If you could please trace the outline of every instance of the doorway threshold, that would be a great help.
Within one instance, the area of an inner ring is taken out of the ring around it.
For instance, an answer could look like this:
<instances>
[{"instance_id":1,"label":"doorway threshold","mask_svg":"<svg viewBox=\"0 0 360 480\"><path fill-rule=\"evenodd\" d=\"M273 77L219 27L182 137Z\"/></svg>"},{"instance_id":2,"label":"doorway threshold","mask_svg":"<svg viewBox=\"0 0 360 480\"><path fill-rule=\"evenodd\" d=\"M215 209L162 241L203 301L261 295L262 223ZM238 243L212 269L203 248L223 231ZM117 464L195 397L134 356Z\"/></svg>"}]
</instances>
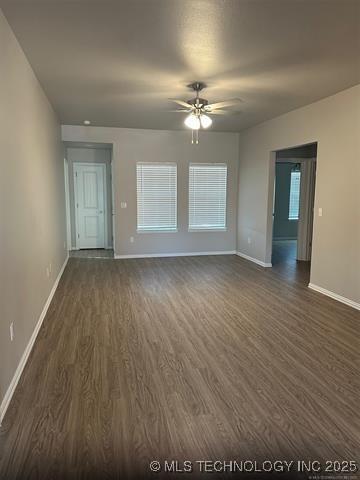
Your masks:
<instances>
[{"instance_id":1,"label":"doorway threshold","mask_svg":"<svg viewBox=\"0 0 360 480\"><path fill-rule=\"evenodd\" d=\"M110 249L82 249L78 250L72 250L68 253L70 257L78 258L109 259L113 259L114 257L114 250Z\"/></svg>"}]
</instances>

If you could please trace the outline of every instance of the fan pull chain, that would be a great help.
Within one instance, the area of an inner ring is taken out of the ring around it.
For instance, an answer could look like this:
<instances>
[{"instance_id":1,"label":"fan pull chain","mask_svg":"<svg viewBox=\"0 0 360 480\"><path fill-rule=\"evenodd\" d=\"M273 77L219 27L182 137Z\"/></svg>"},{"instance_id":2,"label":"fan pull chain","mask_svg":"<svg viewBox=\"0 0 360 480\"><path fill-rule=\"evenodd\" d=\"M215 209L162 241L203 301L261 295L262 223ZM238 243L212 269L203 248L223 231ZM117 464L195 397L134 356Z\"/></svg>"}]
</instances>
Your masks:
<instances>
[{"instance_id":1,"label":"fan pull chain","mask_svg":"<svg viewBox=\"0 0 360 480\"><path fill-rule=\"evenodd\" d=\"M193 130L192 128L191 133L191 143L193 144L195 143L196 145L199 144L199 130ZM194 133L195 131L195 135Z\"/></svg>"}]
</instances>

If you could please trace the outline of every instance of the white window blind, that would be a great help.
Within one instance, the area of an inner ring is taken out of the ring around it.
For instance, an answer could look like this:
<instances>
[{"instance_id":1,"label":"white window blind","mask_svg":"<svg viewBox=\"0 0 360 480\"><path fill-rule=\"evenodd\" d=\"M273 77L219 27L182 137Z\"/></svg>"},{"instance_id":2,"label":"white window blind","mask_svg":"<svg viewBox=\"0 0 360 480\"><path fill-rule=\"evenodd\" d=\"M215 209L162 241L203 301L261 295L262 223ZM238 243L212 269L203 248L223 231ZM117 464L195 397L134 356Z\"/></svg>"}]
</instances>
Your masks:
<instances>
[{"instance_id":1,"label":"white window blind","mask_svg":"<svg viewBox=\"0 0 360 480\"><path fill-rule=\"evenodd\" d=\"M227 164L190 164L189 169L189 230L226 230L226 206L227 184Z\"/></svg>"},{"instance_id":2,"label":"white window blind","mask_svg":"<svg viewBox=\"0 0 360 480\"><path fill-rule=\"evenodd\" d=\"M290 188L289 205L289 209L288 220L299 220L299 211L300 189L300 178L301 174L300 171L292 171L291 174Z\"/></svg>"},{"instance_id":3,"label":"white window blind","mask_svg":"<svg viewBox=\"0 0 360 480\"><path fill-rule=\"evenodd\" d=\"M176 164L168 163L137 163L137 231L176 231L177 227L177 168Z\"/></svg>"}]
</instances>

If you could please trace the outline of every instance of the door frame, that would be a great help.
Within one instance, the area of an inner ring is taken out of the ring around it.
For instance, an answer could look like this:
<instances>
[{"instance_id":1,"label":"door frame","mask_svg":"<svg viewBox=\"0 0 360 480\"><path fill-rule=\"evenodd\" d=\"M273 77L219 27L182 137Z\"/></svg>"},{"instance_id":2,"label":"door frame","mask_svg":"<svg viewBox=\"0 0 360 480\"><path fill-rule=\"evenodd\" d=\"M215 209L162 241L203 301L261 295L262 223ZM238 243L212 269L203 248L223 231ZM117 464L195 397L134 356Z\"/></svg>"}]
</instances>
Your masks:
<instances>
[{"instance_id":1,"label":"door frame","mask_svg":"<svg viewBox=\"0 0 360 480\"><path fill-rule=\"evenodd\" d=\"M79 220L78 217L78 204L77 171L78 166L101 166L103 173L103 187L104 217L104 249L108 249L108 220L107 191L107 184L106 165L105 163L87 162L74 162L73 165L74 189L74 197L75 219L75 246L78 251L81 248L78 243Z\"/></svg>"},{"instance_id":2,"label":"door frame","mask_svg":"<svg viewBox=\"0 0 360 480\"><path fill-rule=\"evenodd\" d=\"M108 249L112 249L114 253L115 251L115 243L116 239L115 230L115 199L114 180L113 182L114 176L113 154L113 149L111 149L110 171L111 196L111 223L112 221L111 230L112 235L111 242L111 246L108 242L107 247Z\"/></svg>"},{"instance_id":3,"label":"door frame","mask_svg":"<svg viewBox=\"0 0 360 480\"><path fill-rule=\"evenodd\" d=\"M317 164L316 157L308 158L305 161L301 162L302 175L300 183L300 193L299 216L297 238L297 260L302 261L311 261L313 237L314 209L316 178L316 168Z\"/></svg>"},{"instance_id":4,"label":"door frame","mask_svg":"<svg viewBox=\"0 0 360 480\"><path fill-rule=\"evenodd\" d=\"M267 266L272 266L273 232L273 227L274 217L273 215L275 187L276 153L280 150L288 149L303 146L309 144L300 144L292 147L280 148L279 149L270 151L269 158L268 190L267 207L267 218L265 244L266 249L265 256L265 262ZM315 178L313 197L313 219L311 233L311 241L313 244L314 225L316 194L317 185L316 178L316 173ZM302 163L303 161L310 160L314 161L317 166L318 157L317 157L305 158L294 157L284 160L284 162L295 163ZM310 279L311 277L311 272L313 261L310 264ZM316 140L310 143L316 143L319 147L319 142Z\"/></svg>"},{"instance_id":5,"label":"door frame","mask_svg":"<svg viewBox=\"0 0 360 480\"><path fill-rule=\"evenodd\" d=\"M72 243L71 238L71 232L70 209L70 197L69 174L69 165L66 153L64 156L64 176L65 198L65 202L66 224L66 247L67 251L71 250Z\"/></svg>"}]
</instances>

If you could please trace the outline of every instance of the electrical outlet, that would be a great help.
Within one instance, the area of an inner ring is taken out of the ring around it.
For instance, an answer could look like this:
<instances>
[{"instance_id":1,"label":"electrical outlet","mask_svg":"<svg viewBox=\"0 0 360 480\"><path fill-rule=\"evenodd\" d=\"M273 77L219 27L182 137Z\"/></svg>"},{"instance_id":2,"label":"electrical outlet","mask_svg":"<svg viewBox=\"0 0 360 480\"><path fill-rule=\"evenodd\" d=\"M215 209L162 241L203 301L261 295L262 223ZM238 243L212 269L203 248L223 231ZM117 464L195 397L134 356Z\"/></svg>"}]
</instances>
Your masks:
<instances>
[{"instance_id":1,"label":"electrical outlet","mask_svg":"<svg viewBox=\"0 0 360 480\"><path fill-rule=\"evenodd\" d=\"M127 203L125 202L121 202L121 208L123 209L127 208Z\"/></svg>"},{"instance_id":2,"label":"electrical outlet","mask_svg":"<svg viewBox=\"0 0 360 480\"><path fill-rule=\"evenodd\" d=\"M251 241L251 237L248 237L247 242L248 240L248 244L251 244L252 240Z\"/></svg>"},{"instance_id":3,"label":"electrical outlet","mask_svg":"<svg viewBox=\"0 0 360 480\"><path fill-rule=\"evenodd\" d=\"M323 211L321 207L319 207L318 212L319 217L322 217L323 213Z\"/></svg>"},{"instance_id":4,"label":"electrical outlet","mask_svg":"<svg viewBox=\"0 0 360 480\"><path fill-rule=\"evenodd\" d=\"M13 321L10 325L10 337L11 343L14 339L14 330Z\"/></svg>"},{"instance_id":5,"label":"electrical outlet","mask_svg":"<svg viewBox=\"0 0 360 480\"><path fill-rule=\"evenodd\" d=\"M134 243L134 238L132 235L130 238L130 243Z\"/></svg>"}]
</instances>

